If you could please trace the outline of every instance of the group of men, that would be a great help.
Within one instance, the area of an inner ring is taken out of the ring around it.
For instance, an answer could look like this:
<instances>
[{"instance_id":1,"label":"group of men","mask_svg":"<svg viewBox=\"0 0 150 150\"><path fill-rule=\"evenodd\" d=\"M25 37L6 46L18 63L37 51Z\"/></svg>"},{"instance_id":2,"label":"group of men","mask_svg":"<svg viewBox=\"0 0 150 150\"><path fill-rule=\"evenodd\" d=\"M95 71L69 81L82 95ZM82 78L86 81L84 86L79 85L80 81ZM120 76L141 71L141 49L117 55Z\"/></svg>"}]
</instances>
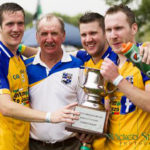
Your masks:
<instances>
[{"instance_id":1,"label":"group of men","mask_svg":"<svg viewBox=\"0 0 150 150\"><path fill-rule=\"evenodd\" d=\"M31 150L79 150L81 143L75 136L75 134L65 130L65 123L53 124L60 122L66 122L73 123L72 119L78 119L78 113L71 109L77 104L75 102L81 103L86 100L86 96L82 89L78 86L78 78L80 70L80 66L84 64L84 66L100 69L104 79L114 84L119 89L104 100L104 104L106 109L110 110L108 133L109 138L101 138L95 141L92 148L96 150L103 149L109 150L114 149L120 150L125 149L150 149L149 139L145 137L149 135L150 111L149 103L150 91L150 80L124 56L120 53L123 43L132 42L139 46L140 44L136 43L135 38L138 28L136 23L134 13L128 7L123 5L113 6L109 8L104 17L97 13L91 12L86 13L79 19L79 27L82 45L86 51L78 51L76 57L67 54L61 47L65 39L65 35L64 24L61 18L48 14L39 19L36 26L37 32L36 37L40 47L40 51L34 56L26 60L26 69L18 49L24 30L24 11L20 6L14 3L5 3L0 6L0 32L1 36L0 51L0 141L0 150L28 150L28 140ZM149 47L141 47L141 52L143 55L143 61L149 63ZM22 53L31 53L30 48L26 48ZM29 138L29 123L25 121L32 121L30 131L30 141ZM30 103L32 109L28 108ZM48 122L46 123L38 123L40 122ZM81 139L85 140L86 138Z\"/></svg>"},{"instance_id":2,"label":"group of men","mask_svg":"<svg viewBox=\"0 0 150 150\"><path fill-rule=\"evenodd\" d=\"M41 108L36 108L36 111L28 107L30 102L29 97L29 93L28 89L29 87L27 74L25 65L20 54L18 50L18 46L20 43L23 35L24 29L24 22L25 18L24 11L18 4L14 3L5 3L0 6L0 33L1 37L0 48L0 113L0 150L28 150L30 124L28 122L48 122L41 125L49 126L49 124L52 124L52 131L53 129L53 123L64 122L72 123L74 121L71 119L77 119L79 118L75 115L79 115L79 113L72 110L72 107L76 106L77 102L76 97L69 101L64 102L63 100L61 104L57 104L57 100L56 97L50 97L53 95L48 95L52 90L48 89L47 96L42 97L41 101L47 100L47 98L51 99L56 106L51 105L51 108L47 107L43 112ZM39 22L39 36L42 36L41 41L41 47L45 45L46 49L44 55L51 46L54 50L60 48L60 44L64 39L64 32L61 33L61 26L59 22L54 22L58 24L57 29L58 31L53 32L52 34L55 38L57 45L53 41L53 44L49 45L49 42L43 44L43 40L46 32L42 30L42 35L41 32L41 25ZM45 72L41 72L35 71L33 72L40 75L40 80L42 76L43 77L48 76L47 69L45 67ZM72 61L70 57L65 55L64 58L65 63L68 61ZM59 137L64 136L65 139L67 134L71 134L63 132L63 135L60 134L56 136ZM69 81L64 79L66 76L64 72L64 78L62 78L62 84ZM76 64L75 70L77 69L80 63L79 60ZM62 126L59 131L63 130L64 125L58 124L58 126ZM46 131L45 135L49 135L51 132ZM76 91L74 90L72 95L77 95ZM38 94L35 90L36 94L34 95L41 95L39 90ZM39 89L44 91L44 86ZM56 84L50 84L52 88ZM62 93L60 93L60 100L62 97ZM55 143L55 138L51 140ZM66 100L68 96L66 92L66 98ZM62 105L65 108L61 108ZM75 86L71 88L76 88ZM58 56L59 59L61 56ZM47 102L45 105L47 106ZM74 114L75 116L71 115ZM56 19L53 20L56 21ZM61 88L64 89L64 87Z\"/></svg>"}]
</instances>

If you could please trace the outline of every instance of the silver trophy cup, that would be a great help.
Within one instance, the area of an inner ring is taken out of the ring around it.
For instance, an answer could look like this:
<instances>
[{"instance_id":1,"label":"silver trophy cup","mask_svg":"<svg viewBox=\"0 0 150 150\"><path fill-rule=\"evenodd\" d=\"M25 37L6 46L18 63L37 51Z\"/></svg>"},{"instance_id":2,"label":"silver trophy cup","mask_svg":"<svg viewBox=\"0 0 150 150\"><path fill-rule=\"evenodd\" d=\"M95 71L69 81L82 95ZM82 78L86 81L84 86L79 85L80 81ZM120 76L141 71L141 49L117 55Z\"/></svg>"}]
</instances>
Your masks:
<instances>
[{"instance_id":1,"label":"silver trophy cup","mask_svg":"<svg viewBox=\"0 0 150 150\"><path fill-rule=\"evenodd\" d=\"M82 86L79 82L80 85L84 90L87 94L88 95L87 100L81 105L85 106L92 107L90 108L100 109L100 106L102 98L114 92L116 88L111 89L109 88L113 86L109 83L104 81L104 80L101 74L99 69L89 68L90 67L85 67L86 71L85 80L84 84Z\"/></svg>"},{"instance_id":2,"label":"silver trophy cup","mask_svg":"<svg viewBox=\"0 0 150 150\"><path fill-rule=\"evenodd\" d=\"M82 82L80 78L79 80L79 84L84 90L87 95L87 99L85 101L82 105L78 105L75 109L76 111L80 112L80 119L70 126L66 127L67 130L82 133L91 134L99 136L105 136L107 131L108 116L108 112L105 110L103 105L102 104L102 99L109 94L113 93L116 89L116 87L113 87L112 89L112 84L105 82L101 74L99 69L90 68L88 67L84 67L82 74L85 74L83 85L81 82Z\"/></svg>"}]
</instances>

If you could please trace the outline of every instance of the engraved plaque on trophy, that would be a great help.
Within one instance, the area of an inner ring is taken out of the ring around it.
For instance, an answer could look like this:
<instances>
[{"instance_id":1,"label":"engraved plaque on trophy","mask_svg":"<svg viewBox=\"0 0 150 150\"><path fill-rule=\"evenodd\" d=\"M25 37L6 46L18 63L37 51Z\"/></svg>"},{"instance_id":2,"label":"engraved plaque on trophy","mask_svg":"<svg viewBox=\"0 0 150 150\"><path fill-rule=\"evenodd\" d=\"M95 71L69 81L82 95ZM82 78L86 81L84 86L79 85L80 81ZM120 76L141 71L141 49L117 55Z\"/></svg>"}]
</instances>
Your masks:
<instances>
[{"instance_id":1,"label":"engraved plaque on trophy","mask_svg":"<svg viewBox=\"0 0 150 150\"><path fill-rule=\"evenodd\" d=\"M85 81L82 86L80 81L79 85L83 88L87 95L87 100L81 105L76 106L75 110L79 112L80 112L80 116L79 120L75 121L76 122L71 125L66 127L67 130L80 133L84 133L99 136L105 136L107 131L107 127L109 114L105 109L100 106L102 106L101 104L102 98L106 96L111 93L112 93L116 90L116 86L114 89L114 87L112 88L109 83L106 85L104 80L101 74L99 69L89 68L90 67L85 67L86 72L85 77ZM109 88L111 87L111 91Z\"/></svg>"}]
</instances>

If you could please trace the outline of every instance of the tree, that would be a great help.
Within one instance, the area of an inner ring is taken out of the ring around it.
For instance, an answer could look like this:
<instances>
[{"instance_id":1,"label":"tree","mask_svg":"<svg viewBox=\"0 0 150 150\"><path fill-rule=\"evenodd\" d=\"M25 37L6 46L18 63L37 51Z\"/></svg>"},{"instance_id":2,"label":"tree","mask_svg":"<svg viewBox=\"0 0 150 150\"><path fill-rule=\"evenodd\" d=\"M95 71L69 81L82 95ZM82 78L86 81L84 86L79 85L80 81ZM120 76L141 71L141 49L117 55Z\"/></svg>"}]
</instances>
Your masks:
<instances>
[{"instance_id":1,"label":"tree","mask_svg":"<svg viewBox=\"0 0 150 150\"><path fill-rule=\"evenodd\" d=\"M30 13L26 11L25 12L25 26L31 23L33 19L33 15Z\"/></svg>"},{"instance_id":2,"label":"tree","mask_svg":"<svg viewBox=\"0 0 150 150\"><path fill-rule=\"evenodd\" d=\"M126 5L134 1L132 0L104 0L107 2L105 3L109 5L120 4L121 3Z\"/></svg>"},{"instance_id":3,"label":"tree","mask_svg":"<svg viewBox=\"0 0 150 150\"><path fill-rule=\"evenodd\" d=\"M67 15L65 15L58 13L54 12L55 15L60 17L66 22L72 24L76 26L78 26L78 22L80 17L81 17L82 14L78 14L78 15L72 17Z\"/></svg>"},{"instance_id":4,"label":"tree","mask_svg":"<svg viewBox=\"0 0 150 150\"><path fill-rule=\"evenodd\" d=\"M150 1L148 0L142 0L142 1L138 9L136 10L135 11L137 22L139 26L139 32L140 30L139 35L139 37L142 39L146 40L145 38L145 37L149 37L150 35L150 30L149 32L150 26ZM148 39L147 40L149 40L150 38Z\"/></svg>"},{"instance_id":5,"label":"tree","mask_svg":"<svg viewBox=\"0 0 150 150\"><path fill-rule=\"evenodd\" d=\"M40 0L38 0L36 11L34 15L33 16L33 20L35 20L35 21L40 18L40 17L42 13L42 9L41 5Z\"/></svg>"}]
</instances>

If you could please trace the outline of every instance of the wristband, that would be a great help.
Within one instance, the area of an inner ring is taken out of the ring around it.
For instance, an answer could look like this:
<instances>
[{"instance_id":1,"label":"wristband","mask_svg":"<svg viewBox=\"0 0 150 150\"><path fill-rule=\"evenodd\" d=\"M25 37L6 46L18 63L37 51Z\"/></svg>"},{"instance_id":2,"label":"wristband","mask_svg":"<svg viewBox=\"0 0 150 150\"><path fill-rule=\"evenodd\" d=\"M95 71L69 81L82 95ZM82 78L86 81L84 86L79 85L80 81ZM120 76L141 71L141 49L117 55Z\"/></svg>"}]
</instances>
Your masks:
<instances>
[{"instance_id":1,"label":"wristband","mask_svg":"<svg viewBox=\"0 0 150 150\"><path fill-rule=\"evenodd\" d=\"M19 44L18 50L21 54L25 51L26 47L25 45L21 44Z\"/></svg>"},{"instance_id":2,"label":"wristband","mask_svg":"<svg viewBox=\"0 0 150 150\"><path fill-rule=\"evenodd\" d=\"M124 76L118 75L113 82L114 85L117 86L118 86L121 81L122 81L123 77Z\"/></svg>"},{"instance_id":3,"label":"wristband","mask_svg":"<svg viewBox=\"0 0 150 150\"><path fill-rule=\"evenodd\" d=\"M51 122L51 112L47 112L45 117L45 121L49 123Z\"/></svg>"}]
</instances>

